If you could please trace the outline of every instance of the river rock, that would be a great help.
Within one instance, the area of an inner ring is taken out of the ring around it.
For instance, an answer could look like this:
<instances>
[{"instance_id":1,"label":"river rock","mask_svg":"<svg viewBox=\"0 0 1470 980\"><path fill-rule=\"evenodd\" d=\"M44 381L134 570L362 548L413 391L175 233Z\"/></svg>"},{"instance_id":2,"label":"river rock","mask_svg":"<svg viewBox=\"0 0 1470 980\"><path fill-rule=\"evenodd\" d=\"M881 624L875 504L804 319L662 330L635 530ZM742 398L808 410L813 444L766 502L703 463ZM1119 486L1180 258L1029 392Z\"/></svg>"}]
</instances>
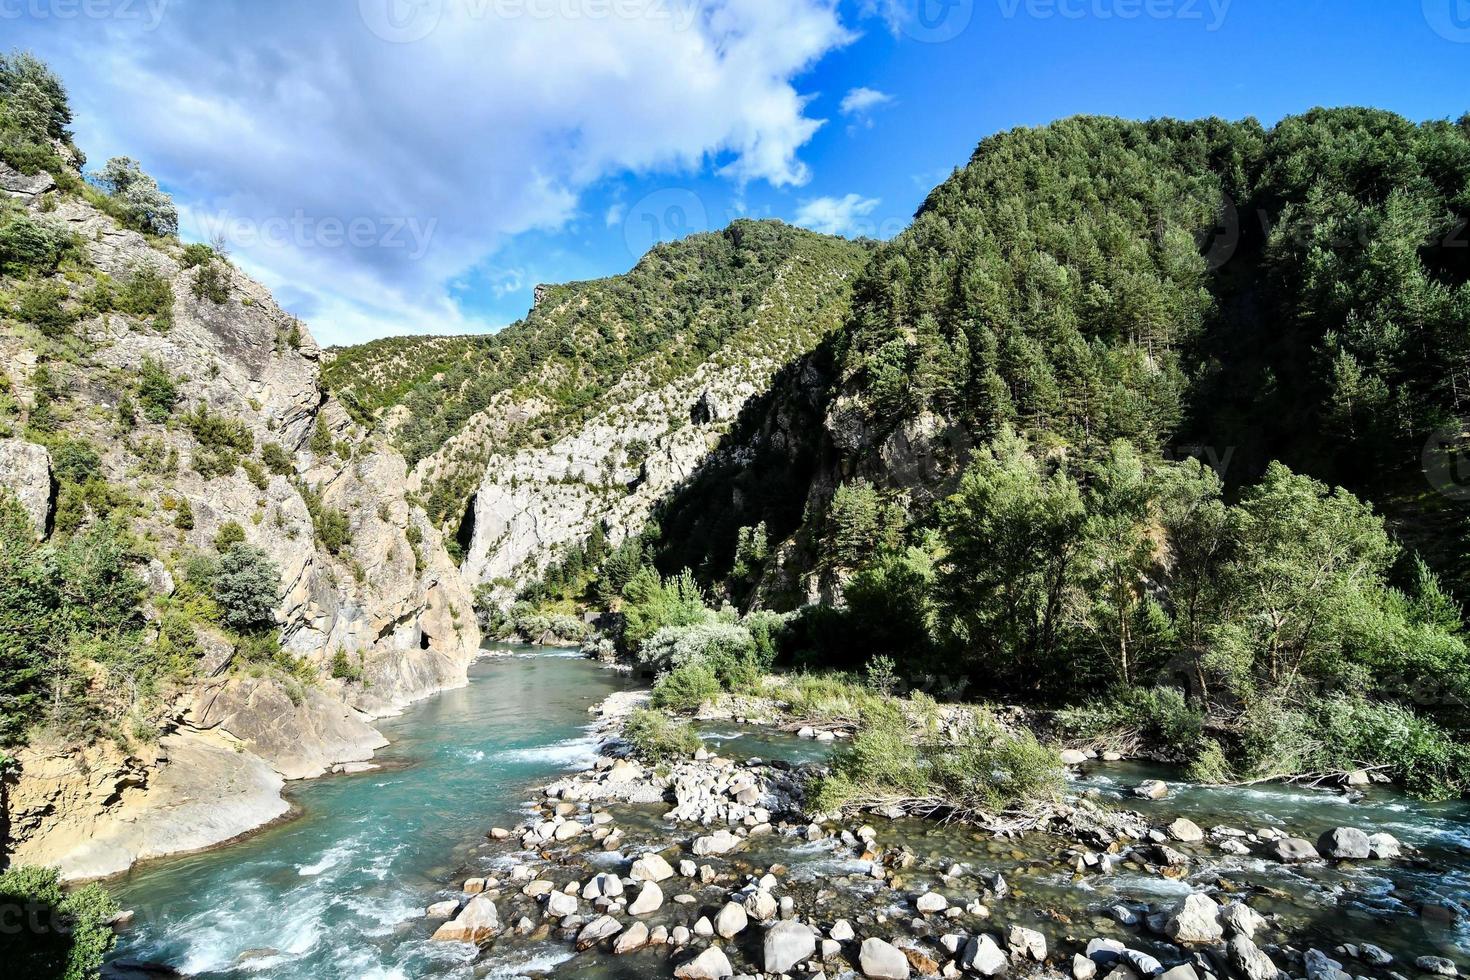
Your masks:
<instances>
[{"instance_id":1,"label":"river rock","mask_svg":"<svg viewBox=\"0 0 1470 980\"><path fill-rule=\"evenodd\" d=\"M1072 961L1071 971L1075 980L1093 980L1097 973L1097 965L1093 960L1081 954L1074 954Z\"/></svg>"},{"instance_id":2,"label":"river rock","mask_svg":"<svg viewBox=\"0 0 1470 980\"><path fill-rule=\"evenodd\" d=\"M624 887L620 878L616 875L605 873L600 873L589 880L582 890L582 898L590 901L599 898L615 898L624 894Z\"/></svg>"},{"instance_id":3,"label":"river rock","mask_svg":"<svg viewBox=\"0 0 1470 980\"><path fill-rule=\"evenodd\" d=\"M915 903L917 910L925 915L944 911L949 906L949 902L943 895L936 892L929 892L919 896Z\"/></svg>"},{"instance_id":4,"label":"river rock","mask_svg":"<svg viewBox=\"0 0 1470 980\"><path fill-rule=\"evenodd\" d=\"M1133 792L1136 797L1153 800L1161 800L1169 796L1169 786L1161 780L1154 779L1145 781L1134 788Z\"/></svg>"},{"instance_id":5,"label":"river rock","mask_svg":"<svg viewBox=\"0 0 1470 980\"><path fill-rule=\"evenodd\" d=\"M986 934L970 938L958 961L962 967L985 976L996 976L1005 972L1008 964L1007 958L992 938Z\"/></svg>"},{"instance_id":6,"label":"river rock","mask_svg":"<svg viewBox=\"0 0 1470 980\"><path fill-rule=\"evenodd\" d=\"M1265 918L1244 903L1236 902L1225 907L1220 913L1220 922L1231 936L1239 935L1254 940L1255 933L1265 925Z\"/></svg>"},{"instance_id":7,"label":"river rock","mask_svg":"<svg viewBox=\"0 0 1470 980\"><path fill-rule=\"evenodd\" d=\"M546 908L547 915L556 918L563 918L575 914L580 906L575 896L559 891L553 891L548 894Z\"/></svg>"},{"instance_id":8,"label":"river rock","mask_svg":"<svg viewBox=\"0 0 1470 980\"><path fill-rule=\"evenodd\" d=\"M1172 939L1181 944L1211 944L1219 942L1223 936L1223 929L1219 920L1220 909L1216 902L1207 895L1197 893L1186 896L1169 918L1165 926L1165 933Z\"/></svg>"},{"instance_id":9,"label":"river rock","mask_svg":"<svg viewBox=\"0 0 1470 980\"><path fill-rule=\"evenodd\" d=\"M1301 838L1287 837L1274 842L1269 853L1279 861L1286 863L1298 863L1319 860L1320 855L1312 843Z\"/></svg>"},{"instance_id":10,"label":"river rock","mask_svg":"<svg viewBox=\"0 0 1470 980\"><path fill-rule=\"evenodd\" d=\"M1205 835L1202 829L1191 820L1182 817L1169 824L1167 831L1170 836L1177 841L1189 843L1196 843L1202 841Z\"/></svg>"},{"instance_id":11,"label":"river rock","mask_svg":"<svg viewBox=\"0 0 1470 980\"><path fill-rule=\"evenodd\" d=\"M1038 962L1045 961L1047 953L1047 940L1041 932L1019 926L1012 926L1007 935L1007 944L1012 955L1022 959L1029 958Z\"/></svg>"},{"instance_id":12,"label":"river rock","mask_svg":"<svg viewBox=\"0 0 1470 980\"><path fill-rule=\"evenodd\" d=\"M1447 958L1435 956L1420 956L1415 961L1415 967L1424 972L1434 975L1452 977L1459 976L1456 964Z\"/></svg>"},{"instance_id":13,"label":"river rock","mask_svg":"<svg viewBox=\"0 0 1470 980\"><path fill-rule=\"evenodd\" d=\"M613 945L613 952L618 955L623 955L635 952L642 949L650 943L650 937L648 928L643 922L636 922L616 938Z\"/></svg>"},{"instance_id":14,"label":"river rock","mask_svg":"<svg viewBox=\"0 0 1470 980\"><path fill-rule=\"evenodd\" d=\"M1192 965L1186 963L1175 966L1160 975L1159 980L1199 980L1199 975Z\"/></svg>"},{"instance_id":15,"label":"river rock","mask_svg":"<svg viewBox=\"0 0 1470 980\"><path fill-rule=\"evenodd\" d=\"M1369 837L1369 841L1371 852L1370 856L1374 859L1381 860L1388 860L1400 858L1402 852L1400 843L1393 835L1386 833L1375 833Z\"/></svg>"},{"instance_id":16,"label":"river rock","mask_svg":"<svg viewBox=\"0 0 1470 980\"><path fill-rule=\"evenodd\" d=\"M742 932L748 925L748 917L742 905L734 902L728 902L717 915L714 924L715 932L723 938L730 939Z\"/></svg>"},{"instance_id":17,"label":"river rock","mask_svg":"<svg viewBox=\"0 0 1470 980\"><path fill-rule=\"evenodd\" d=\"M701 953L694 959L674 969L675 977L691 980L722 980L733 976L733 970L726 954L718 946L712 946Z\"/></svg>"},{"instance_id":18,"label":"river rock","mask_svg":"<svg viewBox=\"0 0 1470 980\"><path fill-rule=\"evenodd\" d=\"M683 946L688 944L693 937L691 930L688 927L680 925L673 928L670 933L670 941L676 946Z\"/></svg>"},{"instance_id":19,"label":"river rock","mask_svg":"<svg viewBox=\"0 0 1470 980\"><path fill-rule=\"evenodd\" d=\"M431 937L436 941L479 943L489 940L500 932L500 923L497 909L493 901L483 893L473 897L454 919L441 925Z\"/></svg>"},{"instance_id":20,"label":"river rock","mask_svg":"<svg viewBox=\"0 0 1470 980\"><path fill-rule=\"evenodd\" d=\"M628 908L629 914L637 916L647 915L657 910L663 905L664 897L662 890L656 883L650 881L645 883L638 896Z\"/></svg>"},{"instance_id":21,"label":"river rock","mask_svg":"<svg viewBox=\"0 0 1470 980\"><path fill-rule=\"evenodd\" d=\"M1309 949L1304 956L1304 966L1308 980L1352 980L1342 969L1342 964L1316 949Z\"/></svg>"},{"instance_id":22,"label":"river rock","mask_svg":"<svg viewBox=\"0 0 1470 980\"><path fill-rule=\"evenodd\" d=\"M855 937L855 933L850 923L845 919L839 919L833 925L828 933L829 937L836 941L843 942L852 941Z\"/></svg>"},{"instance_id":23,"label":"river rock","mask_svg":"<svg viewBox=\"0 0 1470 980\"><path fill-rule=\"evenodd\" d=\"M712 937L715 933L714 927L707 916L701 916L696 922L693 928L694 935L704 938Z\"/></svg>"},{"instance_id":24,"label":"river rock","mask_svg":"<svg viewBox=\"0 0 1470 980\"><path fill-rule=\"evenodd\" d=\"M1369 964L1377 966L1390 966L1394 961L1393 955L1373 944L1364 943L1360 946L1358 951L1359 957Z\"/></svg>"},{"instance_id":25,"label":"river rock","mask_svg":"<svg viewBox=\"0 0 1470 980\"><path fill-rule=\"evenodd\" d=\"M777 901L768 891L758 890L748 896L743 906L750 918L760 922L768 922L776 916L779 908Z\"/></svg>"},{"instance_id":26,"label":"river rock","mask_svg":"<svg viewBox=\"0 0 1470 980\"><path fill-rule=\"evenodd\" d=\"M636 881L653 882L657 883L674 876L674 871L663 857L656 853L650 852L642 856L633 862L628 877Z\"/></svg>"},{"instance_id":27,"label":"river rock","mask_svg":"<svg viewBox=\"0 0 1470 980\"><path fill-rule=\"evenodd\" d=\"M603 915L586 925L577 936L576 947L579 952L593 948L603 941L619 934L622 930L621 922L607 915Z\"/></svg>"},{"instance_id":28,"label":"river rock","mask_svg":"<svg viewBox=\"0 0 1470 980\"><path fill-rule=\"evenodd\" d=\"M1227 947L1227 955L1232 968L1245 980L1275 980L1280 972L1269 956L1258 948L1251 939L1243 935L1237 935L1229 940Z\"/></svg>"},{"instance_id":29,"label":"river rock","mask_svg":"<svg viewBox=\"0 0 1470 980\"><path fill-rule=\"evenodd\" d=\"M1079 766L1085 764L1089 759L1083 751L1068 749L1070 750L1062 750L1059 755L1061 763L1066 766Z\"/></svg>"},{"instance_id":30,"label":"river rock","mask_svg":"<svg viewBox=\"0 0 1470 980\"><path fill-rule=\"evenodd\" d=\"M456 900L450 900L432 904L426 908L426 918L448 919L453 917L458 910L460 903Z\"/></svg>"},{"instance_id":31,"label":"river rock","mask_svg":"<svg viewBox=\"0 0 1470 980\"><path fill-rule=\"evenodd\" d=\"M1372 849L1368 835L1359 829L1347 827L1340 827L1323 833L1316 844L1319 853L1334 860L1365 860L1371 857Z\"/></svg>"},{"instance_id":32,"label":"river rock","mask_svg":"<svg viewBox=\"0 0 1470 980\"><path fill-rule=\"evenodd\" d=\"M773 974L787 973L797 964L809 959L814 955L816 947L816 936L808 926L794 921L779 922L766 931L763 943L763 959L765 972Z\"/></svg>"},{"instance_id":33,"label":"river rock","mask_svg":"<svg viewBox=\"0 0 1470 980\"><path fill-rule=\"evenodd\" d=\"M725 830L721 830L711 835L696 838L692 846L693 853L699 857L725 854L741 846L743 839Z\"/></svg>"},{"instance_id":34,"label":"river rock","mask_svg":"<svg viewBox=\"0 0 1470 980\"><path fill-rule=\"evenodd\" d=\"M907 980L911 975L911 967L909 961L899 949L884 940L875 937L864 940L860 948L859 957L859 965L863 975L871 980Z\"/></svg>"}]
</instances>

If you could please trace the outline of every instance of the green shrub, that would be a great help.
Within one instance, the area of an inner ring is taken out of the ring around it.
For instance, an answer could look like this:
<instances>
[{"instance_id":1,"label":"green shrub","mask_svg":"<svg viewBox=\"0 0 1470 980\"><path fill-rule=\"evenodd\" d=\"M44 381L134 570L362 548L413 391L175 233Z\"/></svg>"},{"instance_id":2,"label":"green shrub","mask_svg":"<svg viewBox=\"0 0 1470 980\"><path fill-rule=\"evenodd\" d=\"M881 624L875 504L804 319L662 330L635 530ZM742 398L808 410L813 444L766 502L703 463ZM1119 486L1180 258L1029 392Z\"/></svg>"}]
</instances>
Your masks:
<instances>
[{"instance_id":1,"label":"green shrub","mask_svg":"<svg viewBox=\"0 0 1470 980\"><path fill-rule=\"evenodd\" d=\"M1058 735L1067 740L1088 742L1130 753L1147 751L1183 761L1195 757L1204 740L1204 718L1202 712L1189 706L1181 692L1174 688L1116 687L1104 694L1098 703L1064 710L1057 713L1054 719Z\"/></svg>"},{"instance_id":2,"label":"green shrub","mask_svg":"<svg viewBox=\"0 0 1470 980\"><path fill-rule=\"evenodd\" d=\"M335 679L346 680L350 682L360 682L363 677L361 662L353 663L344 648L339 646L334 654L331 664L331 676Z\"/></svg>"},{"instance_id":3,"label":"green shrub","mask_svg":"<svg viewBox=\"0 0 1470 980\"><path fill-rule=\"evenodd\" d=\"M119 912L118 906L100 886L94 885L68 890L62 887L57 870L18 865L0 874L0 908L6 908L11 926L0 932L0 961L5 962L9 976L77 980L92 980L99 975L104 959L117 941L109 920Z\"/></svg>"},{"instance_id":4,"label":"green shrub","mask_svg":"<svg viewBox=\"0 0 1470 980\"><path fill-rule=\"evenodd\" d=\"M688 712L696 711L706 703L719 697L723 690L723 686L713 670L703 662L694 662L677 668L659 680L653 691L652 702L655 707L677 711Z\"/></svg>"},{"instance_id":5,"label":"green shrub","mask_svg":"<svg viewBox=\"0 0 1470 980\"><path fill-rule=\"evenodd\" d=\"M53 272L71 245L65 235L30 219L24 212L18 211L0 217L0 274L15 276Z\"/></svg>"},{"instance_id":6,"label":"green shrub","mask_svg":"<svg viewBox=\"0 0 1470 980\"><path fill-rule=\"evenodd\" d=\"M288 476L294 473L294 460L277 442L267 442L261 445L260 459L268 469L275 475Z\"/></svg>"},{"instance_id":7,"label":"green shrub","mask_svg":"<svg viewBox=\"0 0 1470 980\"><path fill-rule=\"evenodd\" d=\"M227 552L236 545L246 543L246 535L244 529L237 521L231 520L222 525L217 533L214 542L216 550L223 554Z\"/></svg>"},{"instance_id":8,"label":"green shrub","mask_svg":"<svg viewBox=\"0 0 1470 980\"><path fill-rule=\"evenodd\" d=\"M624 729L623 736L631 745L635 754L646 763L655 764L666 763L686 759L695 753L703 744L690 724L673 721L659 711L639 710L631 715Z\"/></svg>"},{"instance_id":9,"label":"green shrub","mask_svg":"<svg viewBox=\"0 0 1470 980\"><path fill-rule=\"evenodd\" d=\"M195 298L200 300L207 299L217 305L223 304L228 300L230 292L229 277L222 267L221 263L211 261L199 267L194 276L191 289Z\"/></svg>"},{"instance_id":10,"label":"green shrub","mask_svg":"<svg viewBox=\"0 0 1470 980\"><path fill-rule=\"evenodd\" d=\"M199 243L189 243L184 246L180 262L181 266L185 269L191 269L213 262L216 256L215 250L209 244Z\"/></svg>"},{"instance_id":11,"label":"green shrub","mask_svg":"<svg viewBox=\"0 0 1470 980\"><path fill-rule=\"evenodd\" d=\"M117 310L141 318L152 317L156 329L163 331L171 327L174 298L171 284L159 271L150 266L139 266L131 271L115 294L114 304Z\"/></svg>"},{"instance_id":12,"label":"green shrub","mask_svg":"<svg viewBox=\"0 0 1470 980\"><path fill-rule=\"evenodd\" d=\"M70 294L65 287L53 282L23 283L18 290L18 298L14 311L17 319L34 325L48 337L60 337L76 322L76 314L65 306Z\"/></svg>"},{"instance_id":13,"label":"green shrub","mask_svg":"<svg viewBox=\"0 0 1470 980\"><path fill-rule=\"evenodd\" d=\"M139 370L138 395L145 417L152 423L163 423L169 418L179 398L178 387L174 378L160 361L152 358L144 358Z\"/></svg>"},{"instance_id":14,"label":"green shrub","mask_svg":"<svg viewBox=\"0 0 1470 980\"><path fill-rule=\"evenodd\" d=\"M275 625L275 610L282 598L279 569L264 551L244 544L235 544L221 556L210 583L211 596L219 607L223 624L241 633L260 633Z\"/></svg>"}]
</instances>

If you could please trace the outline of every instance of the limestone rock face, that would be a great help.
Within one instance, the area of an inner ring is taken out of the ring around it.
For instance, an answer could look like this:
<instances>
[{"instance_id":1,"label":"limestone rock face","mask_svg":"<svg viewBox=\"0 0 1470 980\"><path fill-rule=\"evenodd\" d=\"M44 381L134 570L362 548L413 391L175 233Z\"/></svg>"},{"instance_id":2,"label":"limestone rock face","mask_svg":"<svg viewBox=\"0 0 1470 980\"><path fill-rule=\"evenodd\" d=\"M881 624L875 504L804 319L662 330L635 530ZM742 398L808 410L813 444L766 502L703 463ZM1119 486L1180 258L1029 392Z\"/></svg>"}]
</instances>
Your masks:
<instances>
[{"instance_id":1,"label":"limestone rock face","mask_svg":"<svg viewBox=\"0 0 1470 980\"><path fill-rule=\"evenodd\" d=\"M49 452L44 447L13 438L0 439L0 486L14 493L40 538L44 538L48 532L53 505L54 486Z\"/></svg>"},{"instance_id":2,"label":"limestone rock face","mask_svg":"<svg viewBox=\"0 0 1470 980\"><path fill-rule=\"evenodd\" d=\"M71 328L80 353L73 361L48 365L72 412L67 435L89 441L99 451L99 476L126 489L139 503L133 529L155 555L142 574L152 595L166 594L188 555L212 552L221 527L236 523L250 545L264 550L280 570L283 600L274 613L283 649L317 676L302 695L277 674L251 680L230 677L231 642L202 630L198 683L159 708L159 728L229 747L242 792L219 791L252 801L219 820L196 820L198 831L143 834L125 823L162 786L207 788L212 774L182 775L183 768L214 756L175 751L166 764L142 754L128 763L129 790L119 795L102 764L98 777L49 787L45 781L79 763L69 746L25 755L14 798L54 798L54 808L17 824L15 844L34 860L89 874L96 869L123 870L138 856L200 847L237 835L286 811L284 802L260 803L256 796L285 779L305 778L365 759L384 742L369 722L439 690L463 685L480 641L471 592L424 512L409 499L408 466L383 435L360 429L321 384L321 351L304 324L278 306L267 290L233 267L223 268L228 294L219 304L193 289L198 270L183 268L181 244L139 236L78 197L55 193L51 177L27 178L0 164L0 189L30 208L32 219L74 236L91 267L121 283L146 270L167 281L174 297L165 323L117 312L84 317ZM18 492L34 523L43 530L51 516L53 491L45 449L11 438L0 438L0 479ZM146 363L166 370L178 393L168 420L139 411L131 430L121 433L116 412ZM38 355L20 331L0 332L0 371L20 402L32 401ZM249 436L238 466L213 466L210 448L188 420L202 411ZM362 681L330 677L339 653ZM329 543L320 525L329 519L340 533ZM171 795L157 805L177 809L182 800ZM263 461L268 445L276 457L273 471Z\"/></svg>"}]
</instances>

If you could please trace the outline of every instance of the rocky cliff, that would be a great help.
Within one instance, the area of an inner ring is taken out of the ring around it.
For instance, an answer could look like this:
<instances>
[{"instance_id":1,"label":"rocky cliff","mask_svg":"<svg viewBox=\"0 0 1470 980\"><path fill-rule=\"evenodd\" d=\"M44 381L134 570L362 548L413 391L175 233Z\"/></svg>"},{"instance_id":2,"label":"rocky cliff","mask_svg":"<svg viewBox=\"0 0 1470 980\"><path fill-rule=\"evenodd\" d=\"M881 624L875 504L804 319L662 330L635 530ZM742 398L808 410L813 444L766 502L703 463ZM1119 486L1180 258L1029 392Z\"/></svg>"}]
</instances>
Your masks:
<instances>
[{"instance_id":1,"label":"rocky cliff","mask_svg":"<svg viewBox=\"0 0 1470 980\"><path fill-rule=\"evenodd\" d=\"M136 860L229 838L284 813L280 784L364 761L384 742L369 722L445 687L462 685L480 641L470 594L433 524L406 493L407 463L386 441L359 428L321 386L320 351L304 325L278 307L266 290L221 259L192 257L177 241L130 231L71 181L23 175L0 165L0 187L36 224L73 242L74 256L48 283L73 321L60 338L17 317L0 320L0 363L10 416L0 428L0 471L44 537L58 519L57 461L33 438L36 406L44 399L70 445L84 443L97 453L95 478L149 556L147 615L157 623L192 555L212 552L223 530L266 552L280 571L283 598L275 613L281 654L271 663L246 662L230 635L205 623L193 625L199 653L185 680L167 685L148 720L155 732L82 747L44 738L18 753L19 769L8 794L11 860L59 864L69 877L92 877L123 870ZM138 411L139 378L167 376L177 408L154 415ZM130 291L140 282L168 301L140 315L135 304L93 302L97 290ZM67 502L86 521L92 505Z\"/></svg>"}]
</instances>

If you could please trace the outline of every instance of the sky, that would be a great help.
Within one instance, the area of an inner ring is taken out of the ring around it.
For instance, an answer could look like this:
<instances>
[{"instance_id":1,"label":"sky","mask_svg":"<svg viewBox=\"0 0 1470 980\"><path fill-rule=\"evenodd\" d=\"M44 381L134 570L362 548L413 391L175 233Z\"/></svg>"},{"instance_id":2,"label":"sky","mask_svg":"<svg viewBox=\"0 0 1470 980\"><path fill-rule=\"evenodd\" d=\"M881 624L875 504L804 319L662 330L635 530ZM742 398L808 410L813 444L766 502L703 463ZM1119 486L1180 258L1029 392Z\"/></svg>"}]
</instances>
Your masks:
<instances>
[{"instance_id":1,"label":"sky","mask_svg":"<svg viewBox=\"0 0 1470 980\"><path fill-rule=\"evenodd\" d=\"M396 334L493 332L527 313L536 285L624 273L655 243L725 226L738 217L777 218L830 234L887 238L902 230L927 193L993 133L1083 113L1131 117L1255 117L1267 124L1315 106L1372 105L1420 120L1459 117L1470 110L1470 0L0 0L0 46L27 48L51 64L70 88L77 141L94 169L118 154L138 159L178 201L184 239L206 241L222 236L237 264L260 280L326 344L348 344Z\"/></svg>"}]
</instances>

